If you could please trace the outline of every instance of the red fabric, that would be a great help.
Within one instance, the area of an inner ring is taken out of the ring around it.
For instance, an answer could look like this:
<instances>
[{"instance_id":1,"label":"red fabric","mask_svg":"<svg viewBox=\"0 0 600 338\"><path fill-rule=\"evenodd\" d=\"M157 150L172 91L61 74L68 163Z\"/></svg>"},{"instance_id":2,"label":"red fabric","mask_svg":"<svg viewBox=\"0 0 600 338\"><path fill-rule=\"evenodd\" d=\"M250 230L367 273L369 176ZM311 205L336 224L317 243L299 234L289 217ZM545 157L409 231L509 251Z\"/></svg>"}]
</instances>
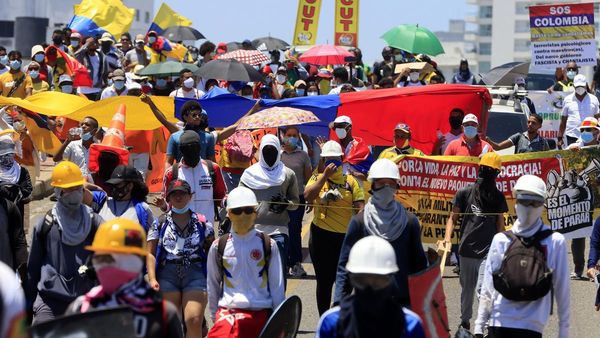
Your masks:
<instances>
[{"instance_id":1,"label":"red fabric","mask_svg":"<svg viewBox=\"0 0 600 338\"><path fill-rule=\"evenodd\" d=\"M453 108L461 108L466 114L473 113L478 117L483 128L484 134L487 126L487 109L482 109L483 103L488 107L492 105L491 97L487 89L483 87L462 85L439 84L420 87L409 87L345 93L340 94L341 105L338 109L338 116L345 115L350 117L353 122L352 133L354 137L361 137L365 143L370 145L393 146L393 130L395 125L401 122L410 125L412 133L412 146L423 151L427 154L431 154L436 139L438 130L444 133L449 132L450 128L448 120L450 112Z\"/></svg>"},{"instance_id":2,"label":"red fabric","mask_svg":"<svg viewBox=\"0 0 600 338\"><path fill-rule=\"evenodd\" d=\"M244 338L258 338L264 326L268 320L270 315L270 310L263 310L255 311L239 309L231 309L219 308L216 315L215 323L209 332L207 338L227 338L231 337Z\"/></svg>"},{"instance_id":3,"label":"red fabric","mask_svg":"<svg viewBox=\"0 0 600 338\"><path fill-rule=\"evenodd\" d=\"M64 52L59 48L53 45L46 47L45 54L48 59L48 62L54 64L57 60L61 58L65 60L65 73L72 77L74 87L90 87L94 85L91 79L87 68L74 58ZM56 53L49 54L50 49L54 49Z\"/></svg>"},{"instance_id":4,"label":"red fabric","mask_svg":"<svg viewBox=\"0 0 600 338\"><path fill-rule=\"evenodd\" d=\"M452 156L480 156L482 152L484 147L487 146L487 152L493 152L493 149L490 144L483 140L478 141L471 149L467 144L464 135L458 139L451 141L448 145L443 155Z\"/></svg>"},{"instance_id":5,"label":"red fabric","mask_svg":"<svg viewBox=\"0 0 600 338\"><path fill-rule=\"evenodd\" d=\"M311 48L302 54L299 58L299 61L317 65L345 64L345 57L351 57L355 55L341 47L330 45L318 45Z\"/></svg>"},{"instance_id":6,"label":"red fabric","mask_svg":"<svg viewBox=\"0 0 600 338\"><path fill-rule=\"evenodd\" d=\"M354 137L349 153L344 156L344 162L351 163L349 164L355 165L367 159L370 154L370 150L367 144L360 138Z\"/></svg>"}]
</instances>

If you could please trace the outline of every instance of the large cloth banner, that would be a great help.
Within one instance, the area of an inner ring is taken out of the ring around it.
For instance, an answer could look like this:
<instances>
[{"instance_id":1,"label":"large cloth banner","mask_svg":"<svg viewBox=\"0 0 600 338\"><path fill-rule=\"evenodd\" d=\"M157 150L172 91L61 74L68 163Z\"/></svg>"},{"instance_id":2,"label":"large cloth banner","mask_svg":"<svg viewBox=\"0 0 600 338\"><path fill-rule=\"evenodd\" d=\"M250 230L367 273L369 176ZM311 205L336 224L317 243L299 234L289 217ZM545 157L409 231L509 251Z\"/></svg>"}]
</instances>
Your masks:
<instances>
[{"instance_id":1,"label":"large cloth banner","mask_svg":"<svg viewBox=\"0 0 600 338\"><path fill-rule=\"evenodd\" d=\"M529 91L527 97L531 99L535 106L537 114L543 118L543 122L542 127L539 131L542 137L546 138L557 139L559 130L564 98L571 93L567 92L560 92L556 91L549 93L546 91Z\"/></svg>"},{"instance_id":2,"label":"large cloth banner","mask_svg":"<svg viewBox=\"0 0 600 338\"><path fill-rule=\"evenodd\" d=\"M298 0L298 8L293 41L293 45L297 46L300 45L312 45L316 44L316 41L321 4L321 0Z\"/></svg>"},{"instance_id":3,"label":"large cloth banner","mask_svg":"<svg viewBox=\"0 0 600 338\"><path fill-rule=\"evenodd\" d=\"M335 45L351 47L358 47L358 28L359 6L359 0L335 0L335 24L334 43Z\"/></svg>"},{"instance_id":4,"label":"large cloth banner","mask_svg":"<svg viewBox=\"0 0 600 338\"><path fill-rule=\"evenodd\" d=\"M590 236L594 218L600 215L600 205L598 185L600 172L600 147L590 147L577 151L565 150L502 156L503 164L497 182L498 189L505 195L510 210L505 216L506 224L511 226L516 218L514 207L515 201L512 195L512 190L518 178L526 174L536 175L546 181L548 192L543 219L553 230L564 234L566 238L578 238ZM426 157L405 156L397 160L400 173L400 189L396 197L402 204L418 216L422 229L422 239L424 243L433 243L444 238L446 224L452 208L452 200L457 190L475 181L478 175L478 158L454 156ZM459 229L457 225L452 236L452 243L459 243Z\"/></svg>"},{"instance_id":5,"label":"large cloth banner","mask_svg":"<svg viewBox=\"0 0 600 338\"><path fill-rule=\"evenodd\" d=\"M554 69L558 67L563 67L570 61L576 61L579 66L596 64L596 48L594 18L594 3L584 3L578 4L573 3L569 4L558 4L535 6L529 6L531 38L531 69Z\"/></svg>"}]
</instances>

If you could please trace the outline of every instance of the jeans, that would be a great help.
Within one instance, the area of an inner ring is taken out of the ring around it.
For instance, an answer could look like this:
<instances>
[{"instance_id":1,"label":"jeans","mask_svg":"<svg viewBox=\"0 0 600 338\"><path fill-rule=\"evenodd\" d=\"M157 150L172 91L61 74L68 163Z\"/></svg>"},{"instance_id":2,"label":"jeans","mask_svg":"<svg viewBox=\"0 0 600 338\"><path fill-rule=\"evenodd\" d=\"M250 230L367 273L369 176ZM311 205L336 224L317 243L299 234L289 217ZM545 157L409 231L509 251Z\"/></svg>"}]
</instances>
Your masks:
<instances>
[{"instance_id":1,"label":"jeans","mask_svg":"<svg viewBox=\"0 0 600 338\"><path fill-rule=\"evenodd\" d=\"M284 287L288 286L287 285L287 261L289 241L289 237L285 234L280 233L276 234L269 235L277 244L281 261L284 280Z\"/></svg>"},{"instance_id":2,"label":"jeans","mask_svg":"<svg viewBox=\"0 0 600 338\"><path fill-rule=\"evenodd\" d=\"M460 259L460 268L459 279L461 287L461 321L467 323L471 320L473 313L473 304L475 292L479 295L485 268L485 258L472 258L461 256Z\"/></svg>"},{"instance_id":3,"label":"jeans","mask_svg":"<svg viewBox=\"0 0 600 338\"><path fill-rule=\"evenodd\" d=\"M288 211L288 213L290 220L288 224L289 234L289 243L288 266L291 268L296 264L302 261L302 240L301 236L302 228L302 222L305 211L305 201L303 196L301 192L300 197L300 206L296 210L292 211Z\"/></svg>"},{"instance_id":4,"label":"jeans","mask_svg":"<svg viewBox=\"0 0 600 338\"><path fill-rule=\"evenodd\" d=\"M222 174L227 190L227 191L231 192L234 188L238 187L241 176L241 174L236 174L222 170Z\"/></svg>"}]
</instances>

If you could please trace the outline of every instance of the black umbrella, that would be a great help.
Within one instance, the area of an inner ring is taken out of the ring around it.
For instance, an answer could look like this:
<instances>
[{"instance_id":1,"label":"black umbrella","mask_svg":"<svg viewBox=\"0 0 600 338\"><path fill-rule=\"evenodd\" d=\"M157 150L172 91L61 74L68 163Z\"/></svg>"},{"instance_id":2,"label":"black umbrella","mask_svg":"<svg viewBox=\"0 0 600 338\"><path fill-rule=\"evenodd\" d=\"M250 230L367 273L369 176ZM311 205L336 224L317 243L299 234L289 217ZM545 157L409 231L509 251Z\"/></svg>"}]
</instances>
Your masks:
<instances>
[{"instance_id":1,"label":"black umbrella","mask_svg":"<svg viewBox=\"0 0 600 338\"><path fill-rule=\"evenodd\" d=\"M173 26L166 29L162 34L163 36L172 41L196 40L205 39L205 36L197 30L191 27L187 26Z\"/></svg>"},{"instance_id":2,"label":"black umbrella","mask_svg":"<svg viewBox=\"0 0 600 338\"><path fill-rule=\"evenodd\" d=\"M206 63L197 70L194 74L198 75L205 79L215 79L231 81L245 81L243 82L260 81L263 79L263 75L256 70L250 65L238 61L234 59L217 59Z\"/></svg>"},{"instance_id":3,"label":"black umbrella","mask_svg":"<svg viewBox=\"0 0 600 338\"><path fill-rule=\"evenodd\" d=\"M231 42L227 43L227 52L236 51L234 50L244 49L254 50L257 49L253 46L252 45L248 47L250 48L244 48L244 47L242 42Z\"/></svg>"},{"instance_id":4,"label":"black umbrella","mask_svg":"<svg viewBox=\"0 0 600 338\"><path fill-rule=\"evenodd\" d=\"M514 86L516 77L521 77L526 78L529 72L530 62L510 62L494 68L490 70L490 71L483 75L482 79L483 83L487 85L506 86Z\"/></svg>"},{"instance_id":5,"label":"black umbrella","mask_svg":"<svg viewBox=\"0 0 600 338\"><path fill-rule=\"evenodd\" d=\"M276 50L286 50L290 45L286 42L284 40L272 37L266 37L258 38L252 41L254 47L260 50L269 50L267 51Z\"/></svg>"}]
</instances>

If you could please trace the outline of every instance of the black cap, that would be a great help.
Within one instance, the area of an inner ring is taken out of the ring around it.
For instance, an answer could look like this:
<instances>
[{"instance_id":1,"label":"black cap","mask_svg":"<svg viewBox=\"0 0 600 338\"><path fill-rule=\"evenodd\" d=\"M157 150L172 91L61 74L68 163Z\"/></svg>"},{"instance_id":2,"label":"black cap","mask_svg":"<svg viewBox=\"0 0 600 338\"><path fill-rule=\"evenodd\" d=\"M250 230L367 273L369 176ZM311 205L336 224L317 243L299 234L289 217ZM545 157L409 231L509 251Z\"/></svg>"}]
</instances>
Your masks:
<instances>
[{"instance_id":1,"label":"black cap","mask_svg":"<svg viewBox=\"0 0 600 338\"><path fill-rule=\"evenodd\" d=\"M171 181L168 187L167 194L167 199L173 192L178 191L183 191L189 194L191 194L192 193L190 185L185 181L183 180L178 180L180 179L172 181Z\"/></svg>"},{"instance_id":2,"label":"black cap","mask_svg":"<svg viewBox=\"0 0 600 338\"><path fill-rule=\"evenodd\" d=\"M190 130L185 130L181 135L179 139L179 144L182 145L193 144L195 143L200 144L200 138L197 132Z\"/></svg>"},{"instance_id":3,"label":"black cap","mask_svg":"<svg viewBox=\"0 0 600 338\"><path fill-rule=\"evenodd\" d=\"M113 185L118 184L122 182L143 182L143 179L140 173L133 166L125 165L118 165L113 171L110 179L105 183Z\"/></svg>"}]
</instances>

